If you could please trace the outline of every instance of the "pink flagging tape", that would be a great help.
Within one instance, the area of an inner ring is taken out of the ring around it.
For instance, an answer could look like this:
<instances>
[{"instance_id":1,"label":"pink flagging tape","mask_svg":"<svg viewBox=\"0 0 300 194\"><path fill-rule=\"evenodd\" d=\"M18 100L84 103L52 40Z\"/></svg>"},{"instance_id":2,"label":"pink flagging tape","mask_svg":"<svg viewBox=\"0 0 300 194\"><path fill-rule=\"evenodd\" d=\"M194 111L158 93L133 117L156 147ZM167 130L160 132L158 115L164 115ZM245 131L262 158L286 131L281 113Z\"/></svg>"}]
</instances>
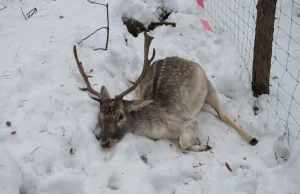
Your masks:
<instances>
[{"instance_id":1,"label":"pink flagging tape","mask_svg":"<svg viewBox=\"0 0 300 194\"><path fill-rule=\"evenodd\" d=\"M212 32L213 32L208 22L205 20L200 19L202 23L202 25L203 25L205 30Z\"/></svg>"},{"instance_id":2,"label":"pink flagging tape","mask_svg":"<svg viewBox=\"0 0 300 194\"><path fill-rule=\"evenodd\" d=\"M197 4L203 8L204 8L204 0L197 0Z\"/></svg>"}]
</instances>

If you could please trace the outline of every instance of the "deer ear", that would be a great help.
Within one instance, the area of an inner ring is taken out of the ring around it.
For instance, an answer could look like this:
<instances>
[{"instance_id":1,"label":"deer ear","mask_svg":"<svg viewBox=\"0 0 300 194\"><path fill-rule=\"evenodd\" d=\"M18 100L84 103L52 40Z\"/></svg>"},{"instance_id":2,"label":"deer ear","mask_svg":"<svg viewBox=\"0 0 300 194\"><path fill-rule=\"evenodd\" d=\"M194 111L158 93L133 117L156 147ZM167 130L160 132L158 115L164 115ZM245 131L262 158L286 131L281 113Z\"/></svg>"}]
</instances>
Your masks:
<instances>
[{"instance_id":1,"label":"deer ear","mask_svg":"<svg viewBox=\"0 0 300 194\"><path fill-rule=\"evenodd\" d=\"M105 86L102 86L101 88L101 92L100 92L103 98L106 99L110 99L110 96Z\"/></svg>"},{"instance_id":2,"label":"deer ear","mask_svg":"<svg viewBox=\"0 0 300 194\"><path fill-rule=\"evenodd\" d=\"M135 111L136 111L148 105L154 101L152 100L134 100L132 101L128 101L127 108L128 112Z\"/></svg>"}]
</instances>

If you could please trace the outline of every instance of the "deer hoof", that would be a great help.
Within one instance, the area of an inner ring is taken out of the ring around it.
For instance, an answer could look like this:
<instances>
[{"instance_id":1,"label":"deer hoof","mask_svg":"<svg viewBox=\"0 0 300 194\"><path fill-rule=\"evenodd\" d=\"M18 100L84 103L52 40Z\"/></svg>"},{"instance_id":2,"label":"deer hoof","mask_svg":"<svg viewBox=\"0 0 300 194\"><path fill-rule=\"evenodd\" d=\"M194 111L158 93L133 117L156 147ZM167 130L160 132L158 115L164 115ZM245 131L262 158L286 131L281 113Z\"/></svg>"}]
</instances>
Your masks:
<instances>
[{"instance_id":1,"label":"deer hoof","mask_svg":"<svg viewBox=\"0 0 300 194\"><path fill-rule=\"evenodd\" d=\"M206 150L211 150L213 148L207 145L206 146Z\"/></svg>"},{"instance_id":2,"label":"deer hoof","mask_svg":"<svg viewBox=\"0 0 300 194\"><path fill-rule=\"evenodd\" d=\"M259 142L256 138L252 138L254 139L250 140L249 144L250 142L250 145L254 146Z\"/></svg>"},{"instance_id":3,"label":"deer hoof","mask_svg":"<svg viewBox=\"0 0 300 194\"><path fill-rule=\"evenodd\" d=\"M191 146L187 149L188 151L199 152L207 151L213 148L209 147L211 146L205 145L193 145Z\"/></svg>"}]
</instances>

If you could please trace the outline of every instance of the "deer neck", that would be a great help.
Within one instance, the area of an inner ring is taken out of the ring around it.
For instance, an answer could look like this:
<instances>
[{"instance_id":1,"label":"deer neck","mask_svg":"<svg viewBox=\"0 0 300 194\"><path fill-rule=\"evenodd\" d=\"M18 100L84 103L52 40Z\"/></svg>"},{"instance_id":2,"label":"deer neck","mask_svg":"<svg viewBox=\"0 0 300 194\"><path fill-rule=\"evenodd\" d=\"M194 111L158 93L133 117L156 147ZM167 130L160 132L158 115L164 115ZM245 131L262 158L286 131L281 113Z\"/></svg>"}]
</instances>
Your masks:
<instances>
[{"instance_id":1,"label":"deer neck","mask_svg":"<svg viewBox=\"0 0 300 194\"><path fill-rule=\"evenodd\" d=\"M161 124L162 119L161 115L163 115L163 110L160 108L158 104L152 103L151 104L137 111L135 111L130 113L132 118L132 133L140 135L144 135L147 136L147 134L151 133L151 130Z\"/></svg>"}]
</instances>

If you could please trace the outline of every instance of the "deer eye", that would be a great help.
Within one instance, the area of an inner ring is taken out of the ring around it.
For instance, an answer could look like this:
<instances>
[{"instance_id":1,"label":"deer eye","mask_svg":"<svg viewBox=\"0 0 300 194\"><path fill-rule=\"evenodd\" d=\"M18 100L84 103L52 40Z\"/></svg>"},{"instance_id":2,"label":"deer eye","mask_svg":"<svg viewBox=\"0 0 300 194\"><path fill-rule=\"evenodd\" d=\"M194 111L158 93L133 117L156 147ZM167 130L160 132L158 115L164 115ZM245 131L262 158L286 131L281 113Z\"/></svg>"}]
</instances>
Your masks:
<instances>
[{"instance_id":1,"label":"deer eye","mask_svg":"<svg viewBox=\"0 0 300 194\"><path fill-rule=\"evenodd\" d=\"M118 120L122 120L124 117L124 115L122 114L120 114Z\"/></svg>"}]
</instances>

